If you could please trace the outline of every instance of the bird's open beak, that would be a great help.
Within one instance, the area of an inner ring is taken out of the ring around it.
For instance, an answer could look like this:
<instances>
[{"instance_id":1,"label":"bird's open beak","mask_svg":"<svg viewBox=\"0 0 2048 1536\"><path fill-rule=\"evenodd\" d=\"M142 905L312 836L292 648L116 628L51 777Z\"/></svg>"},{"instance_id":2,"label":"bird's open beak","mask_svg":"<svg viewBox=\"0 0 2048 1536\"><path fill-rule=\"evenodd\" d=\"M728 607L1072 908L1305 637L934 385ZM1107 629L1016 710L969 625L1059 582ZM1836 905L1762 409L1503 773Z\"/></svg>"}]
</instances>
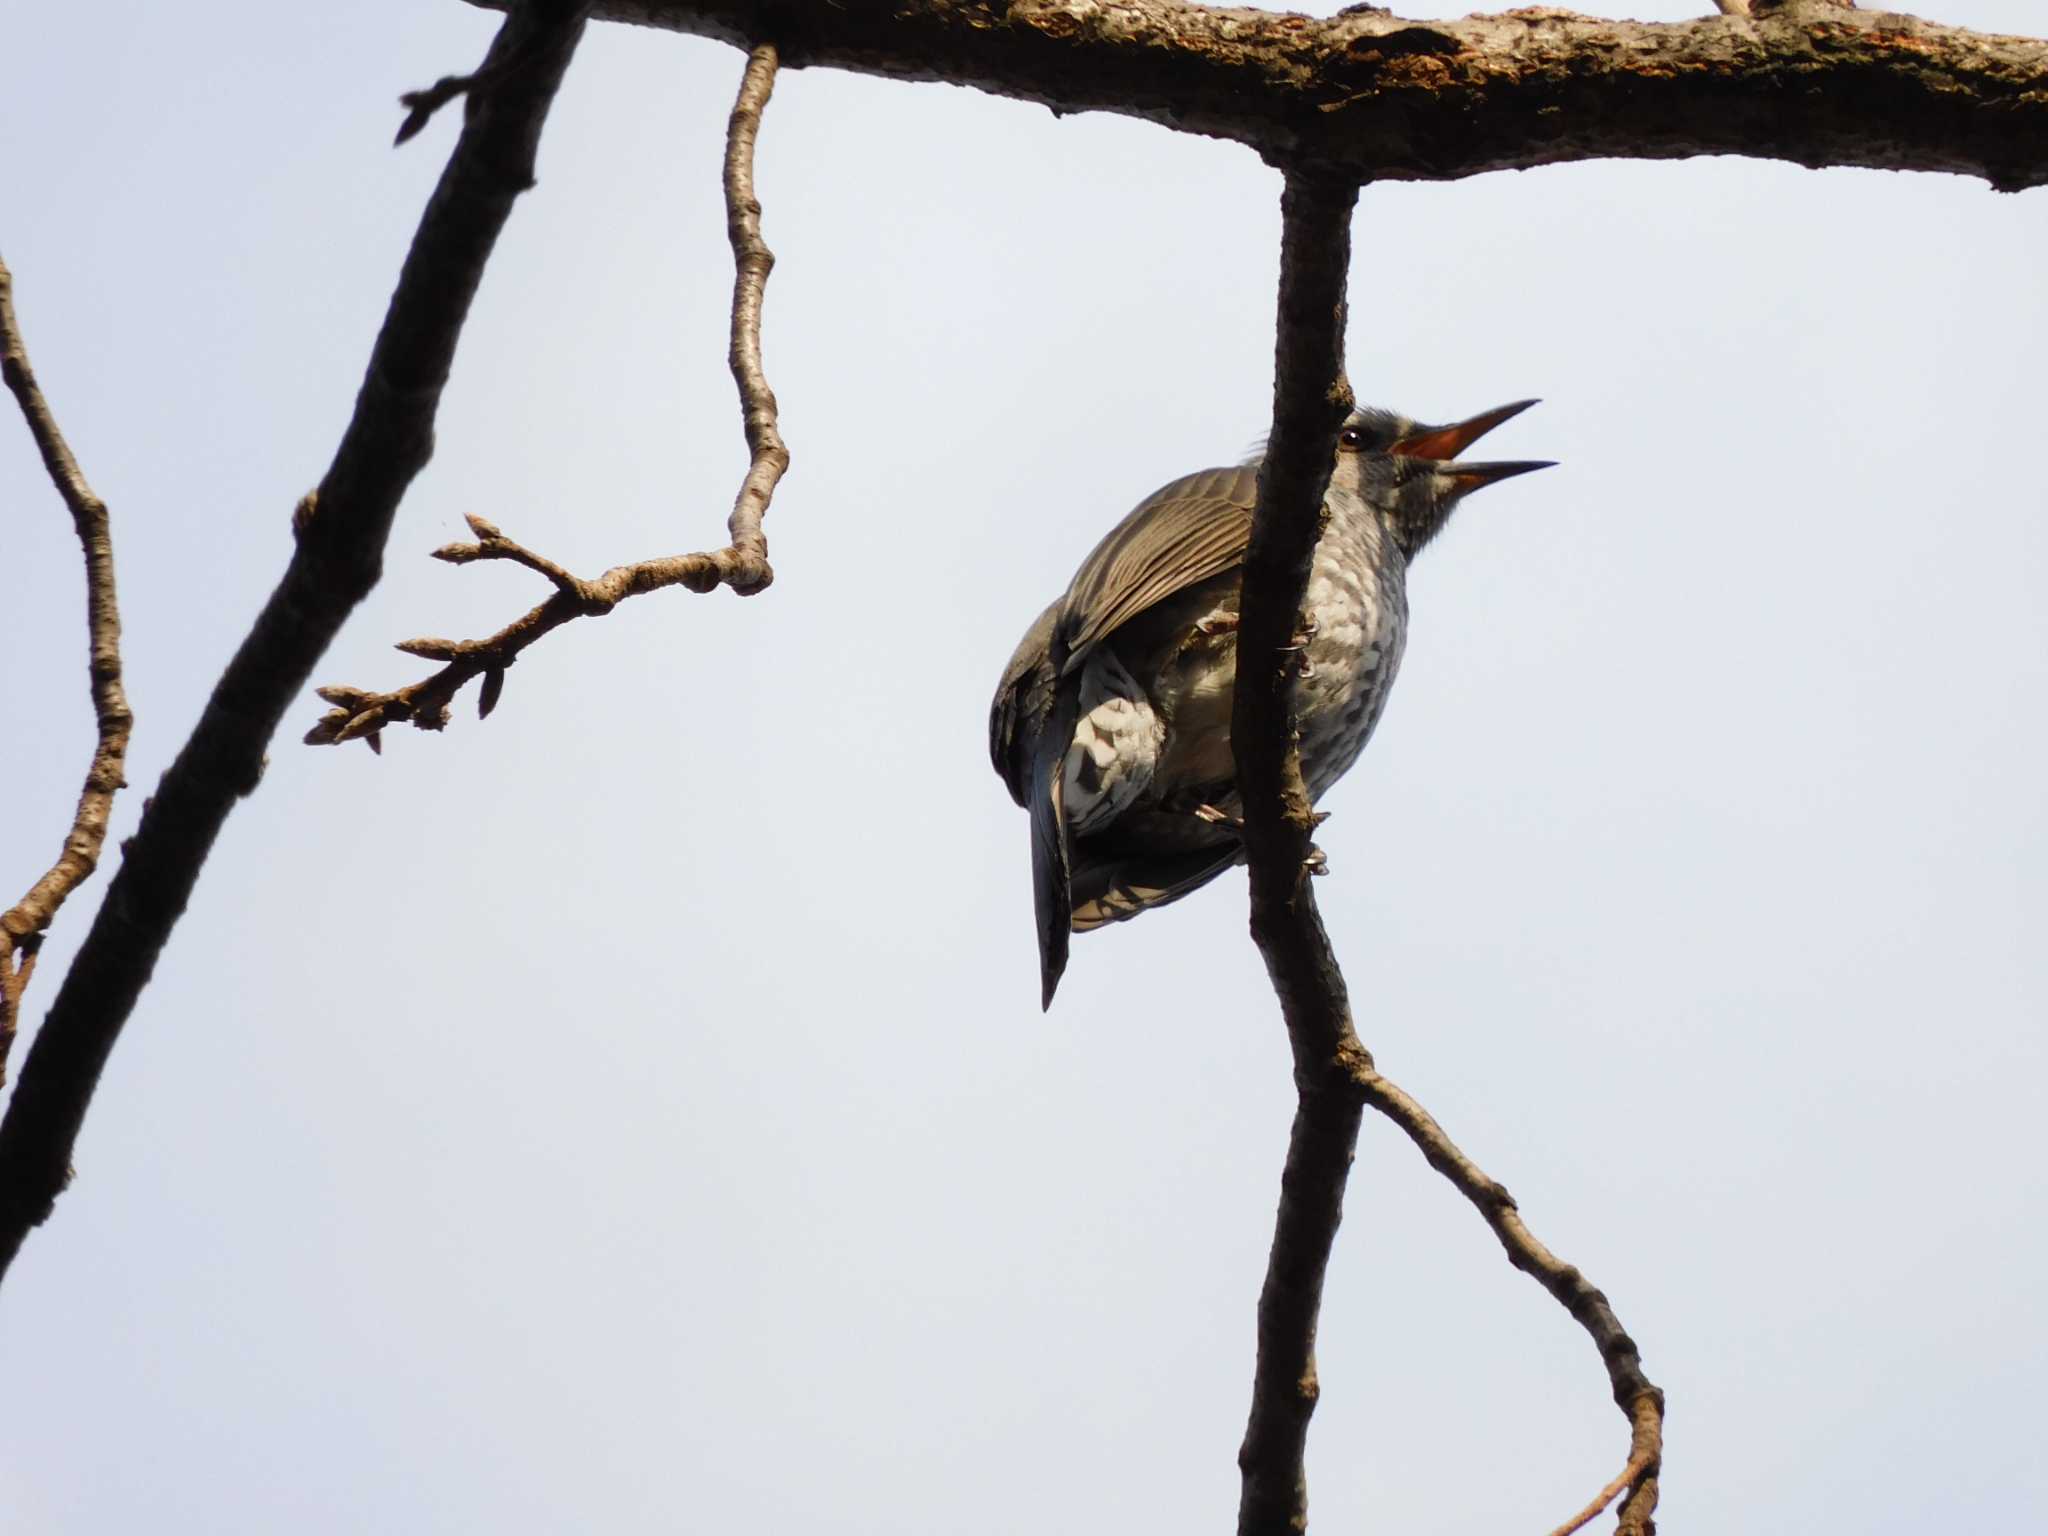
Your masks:
<instances>
[{"instance_id":1,"label":"bird's open beak","mask_svg":"<svg viewBox=\"0 0 2048 1536\"><path fill-rule=\"evenodd\" d=\"M1461 497L1473 491L1511 477L1554 466L1557 461L1498 461L1494 462L1448 463L1440 466L1436 473L1451 482L1454 494Z\"/></svg>"},{"instance_id":2,"label":"bird's open beak","mask_svg":"<svg viewBox=\"0 0 2048 1536\"><path fill-rule=\"evenodd\" d=\"M1450 425L1418 425L1391 446L1391 453L1439 461L1451 460L1493 429L1539 402L1529 399L1507 404Z\"/></svg>"}]
</instances>

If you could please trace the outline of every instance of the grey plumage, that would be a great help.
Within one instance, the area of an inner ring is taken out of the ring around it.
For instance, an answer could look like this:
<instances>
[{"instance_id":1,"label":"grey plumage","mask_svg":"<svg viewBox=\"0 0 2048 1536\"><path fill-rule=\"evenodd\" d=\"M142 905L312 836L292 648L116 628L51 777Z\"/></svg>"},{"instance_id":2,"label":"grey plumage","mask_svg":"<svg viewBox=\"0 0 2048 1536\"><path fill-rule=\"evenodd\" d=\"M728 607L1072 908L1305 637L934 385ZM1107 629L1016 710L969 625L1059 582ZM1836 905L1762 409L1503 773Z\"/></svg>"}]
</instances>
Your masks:
<instances>
[{"instance_id":1,"label":"grey plumage","mask_svg":"<svg viewBox=\"0 0 2048 1536\"><path fill-rule=\"evenodd\" d=\"M1061 596L1034 620L1003 673L990 714L990 758L1016 801L1029 810L1043 1002L1048 1007L1067 959L1068 937L1177 899L1207 883L1241 858L1229 734L1239 584L1255 504L1259 459L1179 478L1144 500L1094 548ZM1301 664L1294 686L1304 777L1317 798L1356 760L1380 715L1406 639L1405 567L1470 489L1543 465L1442 463L1531 402L1520 402L1449 426L1424 425L1373 407L1355 412L1343 429L1304 606Z\"/></svg>"}]
</instances>

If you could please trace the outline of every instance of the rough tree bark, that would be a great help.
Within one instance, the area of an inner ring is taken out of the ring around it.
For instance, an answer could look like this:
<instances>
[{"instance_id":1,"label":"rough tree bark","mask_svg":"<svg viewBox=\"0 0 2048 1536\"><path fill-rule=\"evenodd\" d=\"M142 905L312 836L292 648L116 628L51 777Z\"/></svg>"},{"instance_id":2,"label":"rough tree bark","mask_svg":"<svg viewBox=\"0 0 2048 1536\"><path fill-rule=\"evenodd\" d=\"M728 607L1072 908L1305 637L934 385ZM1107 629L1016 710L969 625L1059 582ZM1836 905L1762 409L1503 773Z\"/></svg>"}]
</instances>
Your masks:
<instances>
[{"instance_id":1,"label":"rough tree bark","mask_svg":"<svg viewBox=\"0 0 2048 1536\"><path fill-rule=\"evenodd\" d=\"M1242 143L1278 163L1317 163L1358 180L1449 180L1487 172L1610 157L1661 159L1714 153L1875 169L1956 171L2014 191L2048 182L2048 42L1983 34L1826 0L1778 0L1763 14L1664 24L1607 20L1541 7L1451 21L1412 21L1368 9L1325 19L1165 0L847 0L793 7L762 0L598 0L592 15L744 44L765 27L780 39L785 67L824 65L905 80L942 80L1067 111L1108 111Z\"/></svg>"}]
</instances>

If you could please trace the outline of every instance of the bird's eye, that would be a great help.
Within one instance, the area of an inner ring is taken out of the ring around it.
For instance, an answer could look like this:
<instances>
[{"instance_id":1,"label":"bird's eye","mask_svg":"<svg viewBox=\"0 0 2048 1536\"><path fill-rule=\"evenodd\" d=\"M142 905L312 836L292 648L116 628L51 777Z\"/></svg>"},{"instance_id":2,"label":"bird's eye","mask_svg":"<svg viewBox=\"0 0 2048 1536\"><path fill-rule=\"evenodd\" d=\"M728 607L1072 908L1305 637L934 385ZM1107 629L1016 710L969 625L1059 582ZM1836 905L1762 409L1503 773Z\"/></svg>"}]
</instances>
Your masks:
<instances>
[{"instance_id":1,"label":"bird's eye","mask_svg":"<svg viewBox=\"0 0 2048 1536\"><path fill-rule=\"evenodd\" d=\"M1346 427L1341 430L1339 442L1342 447L1355 450L1361 448L1364 443L1364 434L1361 428L1353 427Z\"/></svg>"}]
</instances>

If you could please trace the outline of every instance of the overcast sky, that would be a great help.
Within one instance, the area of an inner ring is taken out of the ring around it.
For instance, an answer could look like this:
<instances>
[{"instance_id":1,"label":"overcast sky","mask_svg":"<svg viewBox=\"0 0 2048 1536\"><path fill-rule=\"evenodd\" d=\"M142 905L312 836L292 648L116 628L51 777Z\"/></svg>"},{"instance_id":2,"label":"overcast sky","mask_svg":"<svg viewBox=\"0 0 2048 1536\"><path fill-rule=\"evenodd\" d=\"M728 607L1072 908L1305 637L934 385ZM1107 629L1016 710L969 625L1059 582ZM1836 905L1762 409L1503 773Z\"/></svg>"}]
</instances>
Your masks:
<instances>
[{"instance_id":1,"label":"overcast sky","mask_svg":"<svg viewBox=\"0 0 2048 1536\"><path fill-rule=\"evenodd\" d=\"M1103 115L1069 118L960 90L805 71L783 77L761 138L769 366L795 462L768 523L779 581L760 599L663 593L553 636L521 661L492 720L390 736L383 756L296 744L323 707L309 693L228 829L94 1102L68 1192L0 1295L0 1526L25 1533L1227 1530L1290 1093L1286 1040L1245 924L1241 873L1166 911L1079 940L1055 1010L1038 1014L1025 821L984 759L987 696L1015 639L1107 525L1167 478L1237 457L1268 422L1279 178L1245 150ZM2039 1412L2048 1345L2043 1015L2048 1015L2048 522L2040 453L2048 200L1965 180L1709 161L1588 165L1364 193L1355 228L1350 367L1360 395L1438 419L1542 395L1486 448L1563 467L1474 497L1416 570L1408 662L1376 742L1329 799L1322 905L1379 1062L1517 1194L1536 1233L1605 1288L1671 1400L1664 1519L1669 1531L2030 1529L2048 1517ZM46 6L10 32L0 235L41 379L114 523L136 726L121 838L288 556L290 509L326 467L456 111L396 152L397 94L476 63L497 21L458 3L149 5ZM589 32L463 340L430 467L402 507L385 575L315 679L390 687L424 673L394 640L487 632L544 595L529 572L428 561L473 510L575 570L716 545L745 456L723 355L730 276L717 173L740 55L713 44L604 25ZM1329 1286L1308 1475L1319 1531L1541 1532L1619 1468L1626 1436L1591 1344L1390 1126L1367 1123ZM90 751L77 549L23 430L0 422L1 896L10 901L53 856ZM65 911L29 998L32 1024L53 996L104 878ZM2040 33L2035 0L1942 0L1942 20Z\"/></svg>"}]
</instances>

